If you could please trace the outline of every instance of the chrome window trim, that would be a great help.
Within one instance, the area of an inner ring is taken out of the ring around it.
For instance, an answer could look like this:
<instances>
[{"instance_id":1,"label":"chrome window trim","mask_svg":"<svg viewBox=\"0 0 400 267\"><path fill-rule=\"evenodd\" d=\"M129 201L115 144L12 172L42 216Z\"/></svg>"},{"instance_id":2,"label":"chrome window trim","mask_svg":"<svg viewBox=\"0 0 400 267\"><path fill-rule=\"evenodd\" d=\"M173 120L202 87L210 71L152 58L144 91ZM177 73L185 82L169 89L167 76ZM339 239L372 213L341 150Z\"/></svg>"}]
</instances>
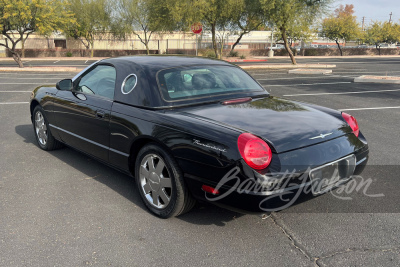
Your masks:
<instances>
[{"instance_id":1,"label":"chrome window trim","mask_svg":"<svg viewBox=\"0 0 400 267\"><path fill-rule=\"evenodd\" d=\"M137 79L138 81L137 75L132 73L133 74L129 74L124 80L121 86L121 90L122 94L126 95L130 93L134 90L137 85ZM134 76L135 76L136 79L135 84L128 92L124 92L124 87L127 80L128 79L133 76Z\"/></svg>"}]
</instances>

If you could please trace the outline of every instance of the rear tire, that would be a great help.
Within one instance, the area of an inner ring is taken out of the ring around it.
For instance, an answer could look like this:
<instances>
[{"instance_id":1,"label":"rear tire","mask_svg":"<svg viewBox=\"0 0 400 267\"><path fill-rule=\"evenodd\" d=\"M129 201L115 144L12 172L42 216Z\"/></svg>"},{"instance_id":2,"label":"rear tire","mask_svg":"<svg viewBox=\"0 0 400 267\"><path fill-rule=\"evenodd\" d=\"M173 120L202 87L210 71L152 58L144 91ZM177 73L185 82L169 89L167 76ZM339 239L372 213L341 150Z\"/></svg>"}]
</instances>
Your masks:
<instances>
[{"instance_id":1,"label":"rear tire","mask_svg":"<svg viewBox=\"0 0 400 267\"><path fill-rule=\"evenodd\" d=\"M36 106L33 112L33 125L36 139L38 144L41 149L48 151L54 150L62 147L62 143L55 139L51 133L49 125L44 111L40 106Z\"/></svg>"},{"instance_id":2,"label":"rear tire","mask_svg":"<svg viewBox=\"0 0 400 267\"><path fill-rule=\"evenodd\" d=\"M187 212L194 207L195 201L186 187L184 183L182 172L173 157L166 151L159 146L153 143L145 146L139 151L135 165L135 178L140 195L146 206L152 213L161 218L167 218L180 215Z\"/></svg>"}]
</instances>

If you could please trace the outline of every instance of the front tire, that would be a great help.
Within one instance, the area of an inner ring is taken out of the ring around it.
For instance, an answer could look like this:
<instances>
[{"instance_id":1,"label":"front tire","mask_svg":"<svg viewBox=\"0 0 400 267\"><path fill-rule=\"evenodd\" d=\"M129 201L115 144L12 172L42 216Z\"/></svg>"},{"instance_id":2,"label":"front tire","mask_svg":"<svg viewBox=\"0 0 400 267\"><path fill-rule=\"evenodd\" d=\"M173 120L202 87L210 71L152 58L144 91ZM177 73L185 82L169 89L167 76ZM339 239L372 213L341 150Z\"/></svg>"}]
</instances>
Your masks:
<instances>
[{"instance_id":1,"label":"front tire","mask_svg":"<svg viewBox=\"0 0 400 267\"><path fill-rule=\"evenodd\" d=\"M180 215L188 211L194 206L195 202L188 190L185 186L182 173L179 167L171 155L159 146L155 144L148 144L140 150L135 163L135 179L142 199L149 210L154 214L162 218L167 218Z\"/></svg>"},{"instance_id":2,"label":"front tire","mask_svg":"<svg viewBox=\"0 0 400 267\"><path fill-rule=\"evenodd\" d=\"M38 144L41 149L48 151L57 149L63 146L62 145L62 144L53 137L50 131L50 128L44 111L40 106L36 106L33 112L33 125L36 139Z\"/></svg>"}]
</instances>

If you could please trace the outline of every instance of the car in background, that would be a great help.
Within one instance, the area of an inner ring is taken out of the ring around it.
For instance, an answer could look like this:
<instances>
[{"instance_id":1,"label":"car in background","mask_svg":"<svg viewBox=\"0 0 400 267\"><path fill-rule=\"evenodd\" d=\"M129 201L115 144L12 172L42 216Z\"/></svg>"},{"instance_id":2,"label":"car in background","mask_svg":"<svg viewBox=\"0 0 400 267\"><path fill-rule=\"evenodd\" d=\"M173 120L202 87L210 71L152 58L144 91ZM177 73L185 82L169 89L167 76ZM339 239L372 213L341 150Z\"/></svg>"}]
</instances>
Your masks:
<instances>
[{"instance_id":1,"label":"car in background","mask_svg":"<svg viewBox=\"0 0 400 267\"><path fill-rule=\"evenodd\" d=\"M281 44L276 44L274 45L271 47L272 46L268 46L269 51L270 49L275 50L285 49L285 46Z\"/></svg>"}]
</instances>

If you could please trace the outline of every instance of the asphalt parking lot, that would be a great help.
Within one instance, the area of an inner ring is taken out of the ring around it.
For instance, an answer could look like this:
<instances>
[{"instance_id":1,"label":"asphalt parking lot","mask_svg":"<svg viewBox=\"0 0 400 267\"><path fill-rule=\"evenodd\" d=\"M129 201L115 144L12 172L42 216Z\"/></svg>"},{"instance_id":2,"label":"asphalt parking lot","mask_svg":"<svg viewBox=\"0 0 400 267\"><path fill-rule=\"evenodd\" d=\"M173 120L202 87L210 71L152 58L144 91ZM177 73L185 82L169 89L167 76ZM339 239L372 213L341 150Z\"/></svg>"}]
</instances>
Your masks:
<instances>
[{"instance_id":1,"label":"asphalt parking lot","mask_svg":"<svg viewBox=\"0 0 400 267\"><path fill-rule=\"evenodd\" d=\"M191 265L221 266L225 265L250 266L400 266L400 199L399 195L400 147L400 85L391 84L353 83L354 78L363 75L383 75L400 76L400 58L383 58L385 59L319 60L324 63L333 61L337 66L330 75L308 75L288 74L286 70L251 70L250 72L272 95L298 101L308 102L344 111L356 117L363 133L369 142L370 152L369 165L361 176L373 182L369 188L342 194L327 193L279 212L264 220L254 215L244 215L218 208L211 205L198 205L189 213L176 218L161 220L147 212L132 181L129 177L101 164L82 154L68 148L50 152L41 151L37 146L29 116L29 98L31 90L41 84L53 84L61 79L71 77L76 73L36 73L0 72L0 147L2 154L0 162L0 266L142 266L157 265L174 266Z\"/></svg>"}]
</instances>

